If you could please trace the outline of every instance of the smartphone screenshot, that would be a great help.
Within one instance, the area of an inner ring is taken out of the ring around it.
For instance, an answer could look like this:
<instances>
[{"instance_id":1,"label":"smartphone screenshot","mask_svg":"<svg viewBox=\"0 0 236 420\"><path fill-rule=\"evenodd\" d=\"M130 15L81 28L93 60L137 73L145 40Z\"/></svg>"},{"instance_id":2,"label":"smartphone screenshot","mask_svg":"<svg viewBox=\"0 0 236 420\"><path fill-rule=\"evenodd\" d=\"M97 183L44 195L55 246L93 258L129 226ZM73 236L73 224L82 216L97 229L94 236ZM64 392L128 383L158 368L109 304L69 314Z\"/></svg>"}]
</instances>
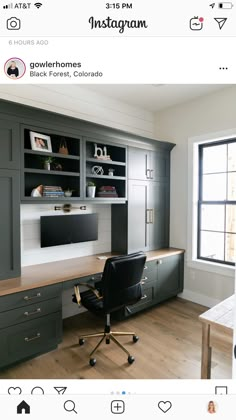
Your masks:
<instances>
[{"instance_id":1,"label":"smartphone screenshot","mask_svg":"<svg viewBox=\"0 0 236 420\"><path fill-rule=\"evenodd\" d=\"M236 366L235 313L236 207L236 61L233 53L236 42L236 3L232 2L180 1L163 2L155 0L110 3L100 0L83 2L72 0L67 4L49 0L34 3L6 2L0 0L0 31L0 305L0 399L4 417L12 420L28 413L35 420L53 411L60 419L81 415L86 418L96 415L109 419L118 414L128 417L144 412L151 419L158 416L173 418L208 418L211 413L218 419L232 418L234 410Z\"/></svg>"}]
</instances>

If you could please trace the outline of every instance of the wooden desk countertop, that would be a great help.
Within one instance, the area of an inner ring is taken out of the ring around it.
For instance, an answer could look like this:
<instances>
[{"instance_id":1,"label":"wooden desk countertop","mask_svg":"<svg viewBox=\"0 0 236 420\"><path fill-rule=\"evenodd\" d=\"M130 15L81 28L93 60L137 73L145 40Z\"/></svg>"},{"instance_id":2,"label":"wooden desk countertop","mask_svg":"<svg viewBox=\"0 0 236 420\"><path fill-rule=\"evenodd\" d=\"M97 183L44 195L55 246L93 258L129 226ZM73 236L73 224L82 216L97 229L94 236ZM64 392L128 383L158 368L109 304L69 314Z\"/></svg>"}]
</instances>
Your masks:
<instances>
[{"instance_id":1,"label":"wooden desk countertop","mask_svg":"<svg viewBox=\"0 0 236 420\"><path fill-rule=\"evenodd\" d=\"M115 254L105 253L103 254L99 254L58 261L47 263L23 267L21 276L16 278L3 280L0 281L0 296L2 296L14 293L39 287L46 286L75 279L78 278L96 274L102 272L106 259L98 259L99 256L104 255L109 257ZM147 261L153 260L179 254L184 253L184 250L173 248L167 248L159 250L146 252L147 257Z\"/></svg>"}]
</instances>

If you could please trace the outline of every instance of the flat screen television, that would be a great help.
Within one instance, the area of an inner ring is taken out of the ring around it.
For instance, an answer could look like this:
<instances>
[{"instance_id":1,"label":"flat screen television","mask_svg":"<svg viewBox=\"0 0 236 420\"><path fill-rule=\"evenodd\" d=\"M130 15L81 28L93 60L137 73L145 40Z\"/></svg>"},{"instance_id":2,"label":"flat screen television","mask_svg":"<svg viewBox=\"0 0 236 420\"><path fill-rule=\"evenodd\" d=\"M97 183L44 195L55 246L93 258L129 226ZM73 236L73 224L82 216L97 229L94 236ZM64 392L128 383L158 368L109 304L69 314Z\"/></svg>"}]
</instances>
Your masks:
<instances>
[{"instance_id":1,"label":"flat screen television","mask_svg":"<svg viewBox=\"0 0 236 420\"><path fill-rule=\"evenodd\" d=\"M41 216L40 220L41 232L41 247L47 247L90 241L94 241L98 239L98 217L96 213L91 214L73 215L45 216Z\"/></svg>"}]
</instances>

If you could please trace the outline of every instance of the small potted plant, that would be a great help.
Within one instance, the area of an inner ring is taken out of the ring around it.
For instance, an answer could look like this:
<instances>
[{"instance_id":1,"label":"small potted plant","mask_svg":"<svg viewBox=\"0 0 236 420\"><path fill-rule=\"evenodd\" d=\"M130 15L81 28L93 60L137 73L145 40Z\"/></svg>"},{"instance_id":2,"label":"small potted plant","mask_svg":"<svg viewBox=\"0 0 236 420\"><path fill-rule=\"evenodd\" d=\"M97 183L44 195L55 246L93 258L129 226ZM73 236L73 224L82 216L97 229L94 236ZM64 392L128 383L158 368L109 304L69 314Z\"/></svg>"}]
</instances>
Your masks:
<instances>
[{"instance_id":1,"label":"small potted plant","mask_svg":"<svg viewBox=\"0 0 236 420\"><path fill-rule=\"evenodd\" d=\"M87 184L87 197L94 198L95 196L96 189L96 185L93 181L89 181Z\"/></svg>"},{"instance_id":2,"label":"small potted plant","mask_svg":"<svg viewBox=\"0 0 236 420\"><path fill-rule=\"evenodd\" d=\"M67 197L71 197L74 190L69 188L67 188L64 192L64 196Z\"/></svg>"},{"instance_id":3,"label":"small potted plant","mask_svg":"<svg viewBox=\"0 0 236 420\"><path fill-rule=\"evenodd\" d=\"M51 163L54 162L54 158L50 156L46 156L48 157L43 158L43 165L45 170L50 170L51 168Z\"/></svg>"}]
</instances>

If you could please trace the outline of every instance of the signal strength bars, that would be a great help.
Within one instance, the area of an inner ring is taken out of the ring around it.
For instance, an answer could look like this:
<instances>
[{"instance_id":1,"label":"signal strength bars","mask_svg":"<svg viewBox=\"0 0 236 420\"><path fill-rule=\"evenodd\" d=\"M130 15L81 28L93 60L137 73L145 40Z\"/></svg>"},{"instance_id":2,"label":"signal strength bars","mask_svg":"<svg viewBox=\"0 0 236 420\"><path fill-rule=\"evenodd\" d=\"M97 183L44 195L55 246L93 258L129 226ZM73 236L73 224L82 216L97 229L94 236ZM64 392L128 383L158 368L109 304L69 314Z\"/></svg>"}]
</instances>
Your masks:
<instances>
[{"instance_id":1,"label":"signal strength bars","mask_svg":"<svg viewBox=\"0 0 236 420\"><path fill-rule=\"evenodd\" d=\"M13 3L9 3L11 4L5 5L4 4L3 9L12 9L13 7Z\"/></svg>"}]
</instances>

